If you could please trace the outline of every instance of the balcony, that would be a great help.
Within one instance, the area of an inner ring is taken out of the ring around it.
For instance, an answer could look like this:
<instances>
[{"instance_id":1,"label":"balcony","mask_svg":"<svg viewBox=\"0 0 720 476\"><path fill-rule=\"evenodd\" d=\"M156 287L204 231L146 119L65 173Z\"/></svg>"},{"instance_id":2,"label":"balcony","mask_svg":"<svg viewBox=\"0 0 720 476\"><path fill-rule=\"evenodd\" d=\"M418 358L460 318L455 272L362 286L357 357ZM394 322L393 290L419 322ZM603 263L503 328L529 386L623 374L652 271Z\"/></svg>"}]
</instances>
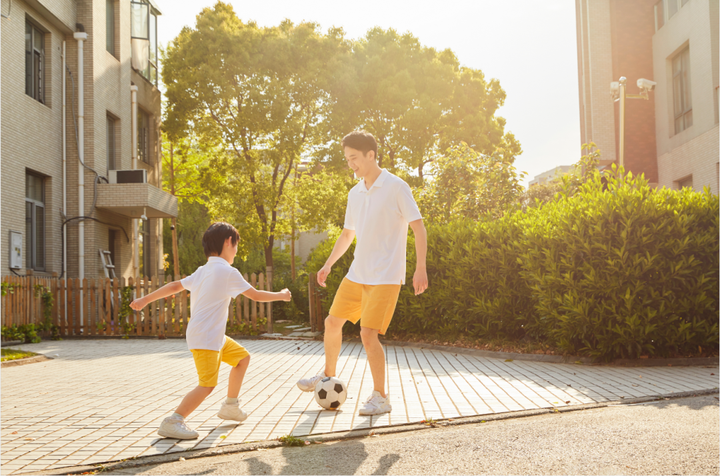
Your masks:
<instances>
[{"instance_id":1,"label":"balcony","mask_svg":"<svg viewBox=\"0 0 720 476\"><path fill-rule=\"evenodd\" d=\"M172 218L178 216L178 206L176 197L148 183L122 183L118 184L97 184L97 208L102 209L130 218L140 218L143 214L148 218Z\"/></svg>"}]
</instances>

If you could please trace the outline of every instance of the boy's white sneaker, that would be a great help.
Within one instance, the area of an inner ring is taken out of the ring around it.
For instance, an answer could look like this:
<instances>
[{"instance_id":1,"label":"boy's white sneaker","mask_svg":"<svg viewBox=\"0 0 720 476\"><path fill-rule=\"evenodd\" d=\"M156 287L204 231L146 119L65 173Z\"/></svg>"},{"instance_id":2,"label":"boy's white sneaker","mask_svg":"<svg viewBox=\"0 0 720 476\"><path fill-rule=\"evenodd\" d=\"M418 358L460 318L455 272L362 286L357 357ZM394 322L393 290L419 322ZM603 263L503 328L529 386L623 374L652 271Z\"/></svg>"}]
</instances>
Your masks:
<instances>
[{"instance_id":1,"label":"boy's white sneaker","mask_svg":"<svg viewBox=\"0 0 720 476\"><path fill-rule=\"evenodd\" d=\"M222 402L221 408L217 415L220 418L226 420L232 420L241 422L248 418L248 414L242 410L239 406L239 400L235 403L229 403L226 401Z\"/></svg>"},{"instance_id":2,"label":"boy's white sneaker","mask_svg":"<svg viewBox=\"0 0 720 476\"><path fill-rule=\"evenodd\" d=\"M377 415L391 412L392 408L389 402L389 397L382 397L378 391L373 391L373 392L364 405L359 411L359 415Z\"/></svg>"},{"instance_id":3,"label":"boy's white sneaker","mask_svg":"<svg viewBox=\"0 0 720 476\"><path fill-rule=\"evenodd\" d=\"M199 433L189 428L181 418L167 417L162 422L158 430L158 434L164 438L181 439L198 439Z\"/></svg>"},{"instance_id":4,"label":"boy's white sneaker","mask_svg":"<svg viewBox=\"0 0 720 476\"><path fill-rule=\"evenodd\" d=\"M316 386L322 379L326 377L324 369L323 368L316 376L300 379L297 383L297 385L300 390L304 392L310 392L314 391Z\"/></svg>"}]
</instances>

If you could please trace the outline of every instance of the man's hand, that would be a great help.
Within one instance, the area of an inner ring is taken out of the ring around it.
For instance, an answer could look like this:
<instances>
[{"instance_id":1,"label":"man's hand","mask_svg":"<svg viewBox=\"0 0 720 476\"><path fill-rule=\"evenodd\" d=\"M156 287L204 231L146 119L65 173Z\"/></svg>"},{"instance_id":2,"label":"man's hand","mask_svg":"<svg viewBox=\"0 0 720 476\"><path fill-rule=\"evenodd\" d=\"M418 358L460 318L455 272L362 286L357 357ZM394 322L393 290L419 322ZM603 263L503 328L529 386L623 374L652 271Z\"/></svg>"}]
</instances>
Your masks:
<instances>
[{"instance_id":1,"label":"man's hand","mask_svg":"<svg viewBox=\"0 0 720 476\"><path fill-rule=\"evenodd\" d=\"M415 272L413 279L413 284L416 295L422 294L428 287L428 279L427 275L426 268L422 267L418 267Z\"/></svg>"},{"instance_id":2,"label":"man's hand","mask_svg":"<svg viewBox=\"0 0 720 476\"><path fill-rule=\"evenodd\" d=\"M138 311L142 310L145 306L146 304L144 298L140 298L133 300L130 305L130 306L133 310Z\"/></svg>"},{"instance_id":3,"label":"man's hand","mask_svg":"<svg viewBox=\"0 0 720 476\"><path fill-rule=\"evenodd\" d=\"M279 292L282 296L281 297L282 300L287 302L291 301L292 297L291 292L286 288L284 289L283 289Z\"/></svg>"},{"instance_id":4,"label":"man's hand","mask_svg":"<svg viewBox=\"0 0 720 476\"><path fill-rule=\"evenodd\" d=\"M318 272L317 275L317 281L320 286L325 287L326 287L326 280L331 271L331 267L326 264Z\"/></svg>"}]
</instances>

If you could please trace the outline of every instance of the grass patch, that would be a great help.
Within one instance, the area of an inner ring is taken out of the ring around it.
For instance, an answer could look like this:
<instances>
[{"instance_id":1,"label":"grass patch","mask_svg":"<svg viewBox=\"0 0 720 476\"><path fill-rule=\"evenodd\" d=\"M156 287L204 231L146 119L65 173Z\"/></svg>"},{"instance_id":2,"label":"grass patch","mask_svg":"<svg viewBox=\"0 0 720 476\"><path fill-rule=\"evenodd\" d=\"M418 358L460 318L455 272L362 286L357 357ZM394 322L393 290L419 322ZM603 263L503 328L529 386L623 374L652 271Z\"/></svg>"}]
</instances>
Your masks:
<instances>
[{"instance_id":1,"label":"grass patch","mask_svg":"<svg viewBox=\"0 0 720 476\"><path fill-rule=\"evenodd\" d=\"M277 438L285 446L305 446L309 444L309 441L304 440L291 435L287 435Z\"/></svg>"},{"instance_id":2,"label":"grass patch","mask_svg":"<svg viewBox=\"0 0 720 476\"><path fill-rule=\"evenodd\" d=\"M8 349L5 348L1 349L2 355L2 362L20 359L37 355L39 355L33 352L31 352L13 349Z\"/></svg>"}]
</instances>

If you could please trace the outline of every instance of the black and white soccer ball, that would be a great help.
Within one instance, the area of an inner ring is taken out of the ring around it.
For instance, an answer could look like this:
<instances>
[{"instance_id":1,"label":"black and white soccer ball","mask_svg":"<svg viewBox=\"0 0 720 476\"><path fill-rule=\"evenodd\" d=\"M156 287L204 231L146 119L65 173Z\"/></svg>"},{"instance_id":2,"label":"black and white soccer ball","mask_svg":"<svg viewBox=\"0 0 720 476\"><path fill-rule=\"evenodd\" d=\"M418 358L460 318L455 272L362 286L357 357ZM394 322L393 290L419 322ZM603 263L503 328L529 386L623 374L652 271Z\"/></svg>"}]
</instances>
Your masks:
<instances>
[{"instance_id":1,"label":"black and white soccer ball","mask_svg":"<svg viewBox=\"0 0 720 476\"><path fill-rule=\"evenodd\" d=\"M315 386L315 399L320 406L328 410L337 410L347 398L347 387L341 380L335 377L325 377Z\"/></svg>"}]
</instances>

